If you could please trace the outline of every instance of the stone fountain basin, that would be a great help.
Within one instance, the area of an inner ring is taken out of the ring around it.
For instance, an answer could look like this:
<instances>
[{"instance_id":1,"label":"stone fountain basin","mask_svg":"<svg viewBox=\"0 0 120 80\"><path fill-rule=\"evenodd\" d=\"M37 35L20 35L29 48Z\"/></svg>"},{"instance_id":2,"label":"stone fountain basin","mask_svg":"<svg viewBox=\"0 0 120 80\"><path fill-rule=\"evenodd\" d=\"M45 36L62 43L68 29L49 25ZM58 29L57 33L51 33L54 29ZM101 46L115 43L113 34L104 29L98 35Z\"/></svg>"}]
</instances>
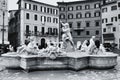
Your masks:
<instances>
[{"instance_id":1,"label":"stone fountain basin","mask_svg":"<svg viewBox=\"0 0 120 80\"><path fill-rule=\"evenodd\" d=\"M92 68L97 68L102 69L107 68L105 69L109 68L112 68L116 66L117 64L117 56L119 55L115 54L114 54L106 52L108 54L106 55L90 55L89 58L89 66Z\"/></svg>"},{"instance_id":2,"label":"stone fountain basin","mask_svg":"<svg viewBox=\"0 0 120 80\"><path fill-rule=\"evenodd\" d=\"M10 52L12 53L2 54L3 58L4 56L4 61L3 59L5 67L8 68L19 68L20 66L20 59L22 59L18 56L20 55L18 55L14 52Z\"/></svg>"},{"instance_id":3,"label":"stone fountain basin","mask_svg":"<svg viewBox=\"0 0 120 80\"><path fill-rule=\"evenodd\" d=\"M7 62L6 65L7 69L9 67L17 68L15 67L20 67L24 69L25 70L38 69L42 70L47 69L65 69L80 70L86 68L91 68L106 69L112 68L116 66L117 64L117 56L119 55L111 53L109 51L108 55L88 55L84 53L86 52L69 52L71 53L67 53L67 56L60 56L53 60L48 57L33 55L16 55L16 53L12 54L4 54L1 56L5 57L5 61Z\"/></svg>"}]
</instances>

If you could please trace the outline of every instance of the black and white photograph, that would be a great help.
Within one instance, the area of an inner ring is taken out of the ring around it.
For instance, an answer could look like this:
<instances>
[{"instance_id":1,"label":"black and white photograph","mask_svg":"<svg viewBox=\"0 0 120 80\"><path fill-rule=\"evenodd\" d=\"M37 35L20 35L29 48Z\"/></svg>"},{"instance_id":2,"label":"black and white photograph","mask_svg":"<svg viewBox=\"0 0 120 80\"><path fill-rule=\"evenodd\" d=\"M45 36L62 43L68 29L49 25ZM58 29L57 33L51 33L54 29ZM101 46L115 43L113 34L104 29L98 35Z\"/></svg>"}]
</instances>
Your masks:
<instances>
[{"instance_id":1,"label":"black and white photograph","mask_svg":"<svg viewBox=\"0 0 120 80\"><path fill-rule=\"evenodd\" d=\"M120 0L0 0L0 80L120 80L120 40Z\"/></svg>"}]
</instances>

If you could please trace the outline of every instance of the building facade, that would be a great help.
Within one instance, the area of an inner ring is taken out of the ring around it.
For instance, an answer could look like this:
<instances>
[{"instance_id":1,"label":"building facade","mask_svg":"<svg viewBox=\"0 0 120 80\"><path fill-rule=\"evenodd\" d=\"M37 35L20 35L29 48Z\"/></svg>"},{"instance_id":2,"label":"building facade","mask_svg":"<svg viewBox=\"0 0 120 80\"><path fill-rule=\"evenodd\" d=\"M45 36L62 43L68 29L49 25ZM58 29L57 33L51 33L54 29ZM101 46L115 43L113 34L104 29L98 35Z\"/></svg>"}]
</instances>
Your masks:
<instances>
[{"instance_id":1,"label":"building facade","mask_svg":"<svg viewBox=\"0 0 120 80\"><path fill-rule=\"evenodd\" d=\"M8 42L8 1L7 0L0 0L0 46L2 44L2 38L3 38L3 20L4 20L4 44L9 44L9 42ZM4 16L3 16L3 12L4 12ZM4 18L3 18L4 17Z\"/></svg>"},{"instance_id":2,"label":"building facade","mask_svg":"<svg viewBox=\"0 0 120 80\"><path fill-rule=\"evenodd\" d=\"M120 48L120 1L118 0L105 0L105 2L102 7L102 29L103 39L103 43L111 43L109 44L115 43L117 46L117 48Z\"/></svg>"},{"instance_id":3,"label":"building facade","mask_svg":"<svg viewBox=\"0 0 120 80\"><path fill-rule=\"evenodd\" d=\"M59 9L60 15L60 20L64 22L68 22L70 26L71 30L71 33L73 37L73 39L76 45L77 41L79 41L83 42L85 40L89 40L92 36L96 36L96 39L101 41L102 39L101 35L102 35L101 27L102 29L101 20L101 6L103 2L102 0L85 0L83 1L66 2L58 2ZM60 29L60 31L62 35L62 31Z\"/></svg>"},{"instance_id":4,"label":"building facade","mask_svg":"<svg viewBox=\"0 0 120 80\"><path fill-rule=\"evenodd\" d=\"M32 0L19 0L18 3L17 2L19 8L18 9L16 13L15 12L16 21L15 19L16 23L15 22L16 27L15 30L17 34L16 33L17 39L16 37L17 43L16 41L17 45L18 46L22 44L24 44L25 40L31 36L34 36L35 39L38 44L40 44L45 41L45 42L49 41L58 42L59 38L59 10L57 6L55 6L39 2Z\"/></svg>"},{"instance_id":5,"label":"building facade","mask_svg":"<svg viewBox=\"0 0 120 80\"><path fill-rule=\"evenodd\" d=\"M17 22L17 17L15 15L18 10L10 10L9 13L9 21L8 25L9 23L8 32L8 39L10 42L10 44L16 46L17 44L17 33L18 35L17 30L17 24L16 26Z\"/></svg>"}]
</instances>

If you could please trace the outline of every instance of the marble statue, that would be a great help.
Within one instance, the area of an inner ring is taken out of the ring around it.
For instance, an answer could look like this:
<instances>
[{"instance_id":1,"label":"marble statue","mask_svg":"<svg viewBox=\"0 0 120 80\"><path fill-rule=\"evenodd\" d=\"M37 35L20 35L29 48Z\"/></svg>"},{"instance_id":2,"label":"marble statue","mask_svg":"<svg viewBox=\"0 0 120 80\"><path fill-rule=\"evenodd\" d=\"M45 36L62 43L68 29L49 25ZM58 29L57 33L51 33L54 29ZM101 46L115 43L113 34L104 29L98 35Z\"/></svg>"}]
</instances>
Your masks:
<instances>
[{"instance_id":1,"label":"marble statue","mask_svg":"<svg viewBox=\"0 0 120 80\"><path fill-rule=\"evenodd\" d=\"M63 25L62 29L63 33L62 38L62 40L64 44L65 49L68 51L71 50L69 51L73 50L74 51L75 50L74 45L73 39L70 32L69 24L67 23L62 23L61 21L62 27ZM65 44L66 44L66 45L65 46Z\"/></svg>"},{"instance_id":2,"label":"marble statue","mask_svg":"<svg viewBox=\"0 0 120 80\"><path fill-rule=\"evenodd\" d=\"M27 44L27 49L25 49L29 52L27 53L35 54L39 51L38 47L35 40L34 41L34 37L30 37L30 41L28 45Z\"/></svg>"},{"instance_id":3,"label":"marble statue","mask_svg":"<svg viewBox=\"0 0 120 80\"><path fill-rule=\"evenodd\" d=\"M27 46L28 45L23 44L17 48L17 52L18 54L22 54L26 52Z\"/></svg>"},{"instance_id":4,"label":"marble statue","mask_svg":"<svg viewBox=\"0 0 120 80\"><path fill-rule=\"evenodd\" d=\"M26 55L33 54L37 54L37 53L39 50L37 45L34 39L34 37L30 37L30 39L29 37L30 41L27 45L25 44L24 44L17 48L17 53L21 55Z\"/></svg>"},{"instance_id":5,"label":"marble statue","mask_svg":"<svg viewBox=\"0 0 120 80\"><path fill-rule=\"evenodd\" d=\"M78 41L77 44L77 50L80 50L81 48L81 44L82 46L81 41Z\"/></svg>"},{"instance_id":6,"label":"marble statue","mask_svg":"<svg viewBox=\"0 0 120 80\"><path fill-rule=\"evenodd\" d=\"M88 47L88 52L89 54L93 54L96 47L95 43L94 39L95 41L95 36L92 36L91 40L90 38L90 43Z\"/></svg>"},{"instance_id":7,"label":"marble statue","mask_svg":"<svg viewBox=\"0 0 120 80\"><path fill-rule=\"evenodd\" d=\"M82 53L83 52L87 52L88 50L88 45L87 47L88 40L85 40L82 45L81 48Z\"/></svg>"}]
</instances>

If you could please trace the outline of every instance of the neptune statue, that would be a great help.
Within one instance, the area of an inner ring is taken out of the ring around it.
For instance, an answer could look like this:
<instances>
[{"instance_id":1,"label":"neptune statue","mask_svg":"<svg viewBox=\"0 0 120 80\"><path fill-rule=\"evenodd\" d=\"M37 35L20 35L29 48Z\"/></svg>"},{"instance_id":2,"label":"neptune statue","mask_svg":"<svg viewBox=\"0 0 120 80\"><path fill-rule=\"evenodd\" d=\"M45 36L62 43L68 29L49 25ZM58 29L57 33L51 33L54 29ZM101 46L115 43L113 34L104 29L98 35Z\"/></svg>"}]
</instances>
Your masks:
<instances>
[{"instance_id":1,"label":"neptune statue","mask_svg":"<svg viewBox=\"0 0 120 80\"><path fill-rule=\"evenodd\" d=\"M64 48L67 52L72 50L73 52L75 49L73 39L70 32L70 28L68 23L65 23L61 22L62 26L62 30L63 32L62 36L62 40L64 44Z\"/></svg>"}]
</instances>

